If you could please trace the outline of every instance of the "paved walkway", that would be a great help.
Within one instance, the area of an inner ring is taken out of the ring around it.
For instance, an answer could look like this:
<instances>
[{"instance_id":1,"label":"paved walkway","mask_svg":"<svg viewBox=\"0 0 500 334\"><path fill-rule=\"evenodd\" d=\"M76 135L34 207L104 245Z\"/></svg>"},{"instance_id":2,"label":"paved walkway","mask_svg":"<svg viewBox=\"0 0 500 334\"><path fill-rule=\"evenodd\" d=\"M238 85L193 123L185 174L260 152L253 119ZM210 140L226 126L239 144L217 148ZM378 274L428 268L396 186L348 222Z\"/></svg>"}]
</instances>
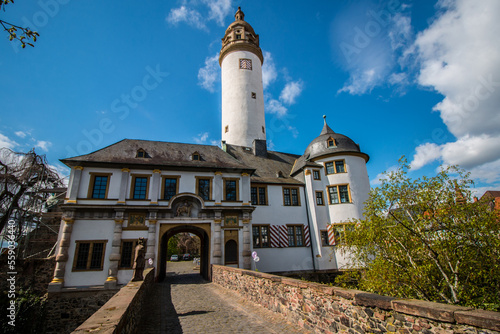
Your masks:
<instances>
[{"instance_id":1,"label":"paved walkway","mask_svg":"<svg viewBox=\"0 0 500 334\"><path fill-rule=\"evenodd\" d=\"M198 272L193 271L193 264L189 262L183 262L172 264L169 261L166 282L157 283L152 292L152 299L145 311L145 317L141 332L154 334L159 333L211 333L285 333L289 334L300 333L309 333L286 321L281 316L242 298L234 292L225 289L213 283L208 282L202 279Z\"/></svg>"}]
</instances>

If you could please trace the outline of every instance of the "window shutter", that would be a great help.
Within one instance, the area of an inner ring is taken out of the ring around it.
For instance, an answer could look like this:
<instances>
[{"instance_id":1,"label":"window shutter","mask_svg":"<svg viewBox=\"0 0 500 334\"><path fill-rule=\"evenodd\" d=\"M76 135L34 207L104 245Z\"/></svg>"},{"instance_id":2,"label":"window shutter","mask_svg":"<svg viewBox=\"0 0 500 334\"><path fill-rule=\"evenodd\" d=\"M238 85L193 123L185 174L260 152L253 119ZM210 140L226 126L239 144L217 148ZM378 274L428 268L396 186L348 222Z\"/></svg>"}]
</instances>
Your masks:
<instances>
[{"instance_id":1,"label":"window shutter","mask_svg":"<svg viewBox=\"0 0 500 334\"><path fill-rule=\"evenodd\" d=\"M328 239L328 244L331 245L336 245L335 237L335 233L334 226L333 224L329 224L327 225Z\"/></svg>"},{"instance_id":2,"label":"window shutter","mask_svg":"<svg viewBox=\"0 0 500 334\"><path fill-rule=\"evenodd\" d=\"M304 228L304 244L306 247L310 247L311 243L310 244L310 239L309 226L305 225Z\"/></svg>"}]
</instances>

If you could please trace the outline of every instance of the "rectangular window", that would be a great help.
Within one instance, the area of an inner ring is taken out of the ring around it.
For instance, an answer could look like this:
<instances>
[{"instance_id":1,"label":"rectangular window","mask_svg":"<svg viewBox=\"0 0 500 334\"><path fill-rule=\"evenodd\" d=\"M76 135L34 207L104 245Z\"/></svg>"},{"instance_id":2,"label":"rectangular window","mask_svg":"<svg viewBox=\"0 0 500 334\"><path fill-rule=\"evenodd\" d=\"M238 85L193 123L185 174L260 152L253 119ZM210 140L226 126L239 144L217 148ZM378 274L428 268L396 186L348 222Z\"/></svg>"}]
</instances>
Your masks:
<instances>
[{"instance_id":1,"label":"rectangular window","mask_svg":"<svg viewBox=\"0 0 500 334\"><path fill-rule=\"evenodd\" d=\"M133 199L139 199L137 200L147 199L148 195L149 175L132 175L132 183L131 196L129 196Z\"/></svg>"},{"instance_id":2,"label":"rectangular window","mask_svg":"<svg viewBox=\"0 0 500 334\"><path fill-rule=\"evenodd\" d=\"M323 192L321 191L316 191L316 204L319 205L324 205Z\"/></svg>"},{"instance_id":3,"label":"rectangular window","mask_svg":"<svg viewBox=\"0 0 500 334\"><path fill-rule=\"evenodd\" d=\"M163 186L163 199L165 200L169 200L178 193L178 177L164 177Z\"/></svg>"},{"instance_id":4,"label":"rectangular window","mask_svg":"<svg viewBox=\"0 0 500 334\"><path fill-rule=\"evenodd\" d=\"M238 201L238 179L223 179L224 181L224 199L227 201Z\"/></svg>"},{"instance_id":5,"label":"rectangular window","mask_svg":"<svg viewBox=\"0 0 500 334\"><path fill-rule=\"evenodd\" d=\"M240 64L240 69L252 70L252 60L250 59L239 59Z\"/></svg>"},{"instance_id":6,"label":"rectangular window","mask_svg":"<svg viewBox=\"0 0 500 334\"><path fill-rule=\"evenodd\" d=\"M137 245L138 241L137 239L133 240L123 240L121 241L119 269L132 269L133 267L135 255L135 249ZM144 245L146 245L148 240L144 239L144 240Z\"/></svg>"},{"instance_id":7,"label":"rectangular window","mask_svg":"<svg viewBox=\"0 0 500 334\"><path fill-rule=\"evenodd\" d=\"M300 201L299 188L292 188L284 187L283 190L283 195L284 205L287 206L300 206Z\"/></svg>"},{"instance_id":8,"label":"rectangular window","mask_svg":"<svg viewBox=\"0 0 500 334\"><path fill-rule=\"evenodd\" d=\"M333 226L335 241L336 245L345 243L346 239L345 240L346 231L350 231L354 228L354 224L339 224Z\"/></svg>"},{"instance_id":9,"label":"rectangular window","mask_svg":"<svg viewBox=\"0 0 500 334\"><path fill-rule=\"evenodd\" d=\"M252 227L253 239L253 247L256 248L266 248L270 247L269 232L269 226L267 225L253 225Z\"/></svg>"},{"instance_id":10,"label":"rectangular window","mask_svg":"<svg viewBox=\"0 0 500 334\"><path fill-rule=\"evenodd\" d=\"M321 237L321 245L324 246L329 246L329 241L327 240L329 240L327 231L320 231Z\"/></svg>"},{"instance_id":11,"label":"rectangular window","mask_svg":"<svg viewBox=\"0 0 500 334\"><path fill-rule=\"evenodd\" d=\"M320 172L317 170L313 170L313 179L316 180L320 180Z\"/></svg>"},{"instance_id":12,"label":"rectangular window","mask_svg":"<svg viewBox=\"0 0 500 334\"><path fill-rule=\"evenodd\" d=\"M325 163L325 166L326 174L333 174L335 173L334 166L333 162L329 162Z\"/></svg>"},{"instance_id":13,"label":"rectangular window","mask_svg":"<svg viewBox=\"0 0 500 334\"><path fill-rule=\"evenodd\" d=\"M303 225L289 225L288 227L287 225L288 233L288 237L289 247L300 247L304 245L303 234Z\"/></svg>"},{"instance_id":14,"label":"rectangular window","mask_svg":"<svg viewBox=\"0 0 500 334\"><path fill-rule=\"evenodd\" d=\"M212 178L204 177L197 177L197 193L203 200L208 201L206 200L211 200L211 190Z\"/></svg>"},{"instance_id":15,"label":"rectangular window","mask_svg":"<svg viewBox=\"0 0 500 334\"><path fill-rule=\"evenodd\" d=\"M251 199L252 205L267 205L267 190L266 186L252 186L251 189Z\"/></svg>"},{"instance_id":16,"label":"rectangular window","mask_svg":"<svg viewBox=\"0 0 500 334\"><path fill-rule=\"evenodd\" d=\"M352 202L350 201L349 190L348 185L337 185L339 186L334 186L328 187L329 201L330 204L348 203Z\"/></svg>"},{"instance_id":17,"label":"rectangular window","mask_svg":"<svg viewBox=\"0 0 500 334\"><path fill-rule=\"evenodd\" d=\"M111 173L107 174L97 173L90 173L90 184L87 198L98 199L106 199L109 187L109 182Z\"/></svg>"},{"instance_id":18,"label":"rectangular window","mask_svg":"<svg viewBox=\"0 0 500 334\"><path fill-rule=\"evenodd\" d=\"M335 165L336 173L344 173L345 171L345 164L344 160L337 160L336 162L335 160Z\"/></svg>"},{"instance_id":19,"label":"rectangular window","mask_svg":"<svg viewBox=\"0 0 500 334\"><path fill-rule=\"evenodd\" d=\"M336 160L334 161L326 162L325 165L325 169L327 176L328 174L341 173L346 173L345 162L344 160Z\"/></svg>"},{"instance_id":20,"label":"rectangular window","mask_svg":"<svg viewBox=\"0 0 500 334\"><path fill-rule=\"evenodd\" d=\"M76 241L75 255L73 267L73 271L89 271L94 270L98 271L103 269L104 256L106 241Z\"/></svg>"}]
</instances>

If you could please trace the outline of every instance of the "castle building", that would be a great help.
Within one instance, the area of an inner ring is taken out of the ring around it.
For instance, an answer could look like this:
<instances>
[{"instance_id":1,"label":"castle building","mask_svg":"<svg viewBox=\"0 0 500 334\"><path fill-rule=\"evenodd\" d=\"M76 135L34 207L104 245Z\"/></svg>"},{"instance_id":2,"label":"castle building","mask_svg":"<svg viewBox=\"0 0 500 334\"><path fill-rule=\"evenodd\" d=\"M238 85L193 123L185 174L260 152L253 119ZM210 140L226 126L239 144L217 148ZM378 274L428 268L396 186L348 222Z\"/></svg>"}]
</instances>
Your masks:
<instances>
[{"instance_id":1,"label":"castle building","mask_svg":"<svg viewBox=\"0 0 500 334\"><path fill-rule=\"evenodd\" d=\"M346 261L334 246L341 241L347 220L362 217L363 203L368 198L369 186L366 164L369 158L353 140L332 130L325 121L321 132L308 146L302 156L267 150L262 75L263 54L259 46L259 38L239 8L223 37L219 61L222 75L222 146L126 139L92 153L60 160L71 168L67 197L64 205L53 281L49 284L49 291L58 291L65 287L101 285L111 288L129 282L133 274L134 250L140 237L145 239L147 265L156 267L159 280L164 277L167 269L167 246L169 238L180 232L194 233L201 239L201 275L210 280L210 264L218 264L268 272L320 271L339 270L346 266ZM256 251L261 261L255 262L251 255Z\"/></svg>"}]
</instances>

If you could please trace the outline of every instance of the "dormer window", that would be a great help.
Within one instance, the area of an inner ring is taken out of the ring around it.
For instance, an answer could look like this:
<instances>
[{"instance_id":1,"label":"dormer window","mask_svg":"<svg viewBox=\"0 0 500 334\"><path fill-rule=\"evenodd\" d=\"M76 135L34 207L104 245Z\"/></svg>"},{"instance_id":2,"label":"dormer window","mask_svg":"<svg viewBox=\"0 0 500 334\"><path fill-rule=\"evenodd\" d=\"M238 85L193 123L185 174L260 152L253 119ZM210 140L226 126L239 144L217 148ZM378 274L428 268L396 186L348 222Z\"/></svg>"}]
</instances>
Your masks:
<instances>
[{"instance_id":1,"label":"dormer window","mask_svg":"<svg viewBox=\"0 0 500 334\"><path fill-rule=\"evenodd\" d=\"M199 161L201 160L201 156L198 152L194 152L192 155L192 160L195 161Z\"/></svg>"},{"instance_id":2,"label":"dormer window","mask_svg":"<svg viewBox=\"0 0 500 334\"><path fill-rule=\"evenodd\" d=\"M327 143L327 147L329 148L333 148L337 146L336 143L335 139L334 139L330 137L329 139L328 137Z\"/></svg>"},{"instance_id":3,"label":"dormer window","mask_svg":"<svg viewBox=\"0 0 500 334\"><path fill-rule=\"evenodd\" d=\"M139 149L136 154L136 158L147 158L148 156L147 152L145 150L141 149Z\"/></svg>"}]
</instances>

